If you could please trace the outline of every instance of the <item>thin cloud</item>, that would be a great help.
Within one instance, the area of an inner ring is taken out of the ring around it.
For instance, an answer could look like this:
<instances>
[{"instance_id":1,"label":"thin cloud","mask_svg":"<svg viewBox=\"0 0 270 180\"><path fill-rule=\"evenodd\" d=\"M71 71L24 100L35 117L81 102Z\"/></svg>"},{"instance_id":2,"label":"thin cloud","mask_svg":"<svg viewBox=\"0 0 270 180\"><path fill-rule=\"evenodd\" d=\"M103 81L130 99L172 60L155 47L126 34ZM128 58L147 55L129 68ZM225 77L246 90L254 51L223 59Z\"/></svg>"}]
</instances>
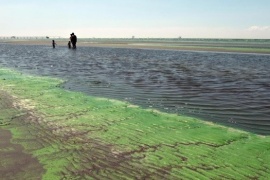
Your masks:
<instances>
[{"instance_id":1,"label":"thin cloud","mask_svg":"<svg viewBox=\"0 0 270 180\"><path fill-rule=\"evenodd\" d=\"M270 26L252 26L247 29L250 31L270 31Z\"/></svg>"}]
</instances>

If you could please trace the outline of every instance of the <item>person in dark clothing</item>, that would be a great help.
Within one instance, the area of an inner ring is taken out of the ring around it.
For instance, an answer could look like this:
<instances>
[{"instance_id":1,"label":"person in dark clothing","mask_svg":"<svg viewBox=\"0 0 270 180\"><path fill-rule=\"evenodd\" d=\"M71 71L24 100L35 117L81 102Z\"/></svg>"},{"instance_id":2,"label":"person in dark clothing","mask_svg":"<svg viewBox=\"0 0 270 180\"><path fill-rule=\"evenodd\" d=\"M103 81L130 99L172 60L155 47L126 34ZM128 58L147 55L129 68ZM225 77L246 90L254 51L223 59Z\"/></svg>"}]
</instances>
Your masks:
<instances>
[{"instance_id":1,"label":"person in dark clothing","mask_svg":"<svg viewBox=\"0 0 270 180\"><path fill-rule=\"evenodd\" d=\"M70 38L71 40L71 44L72 42L73 49L76 49L77 38L75 34L73 33L72 33Z\"/></svg>"},{"instance_id":2,"label":"person in dark clothing","mask_svg":"<svg viewBox=\"0 0 270 180\"><path fill-rule=\"evenodd\" d=\"M72 34L70 34L70 43L72 40Z\"/></svg>"},{"instance_id":3,"label":"person in dark clothing","mask_svg":"<svg viewBox=\"0 0 270 180\"><path fill-rule=\"evenodd\" d=\"M52 40L52 45L54 49L56 44L55 42L56 41Z\"/></svg>"},{"instance_id":4,"label":"person in dark clothing","mask_svg":"<svg viewBox=\"0 0 270 180\"><path fill-rule=\"evenodd\" d=\"M69 50L71 47L71 42L69 40L68 45Z\"/></svg>"}]
</instances>

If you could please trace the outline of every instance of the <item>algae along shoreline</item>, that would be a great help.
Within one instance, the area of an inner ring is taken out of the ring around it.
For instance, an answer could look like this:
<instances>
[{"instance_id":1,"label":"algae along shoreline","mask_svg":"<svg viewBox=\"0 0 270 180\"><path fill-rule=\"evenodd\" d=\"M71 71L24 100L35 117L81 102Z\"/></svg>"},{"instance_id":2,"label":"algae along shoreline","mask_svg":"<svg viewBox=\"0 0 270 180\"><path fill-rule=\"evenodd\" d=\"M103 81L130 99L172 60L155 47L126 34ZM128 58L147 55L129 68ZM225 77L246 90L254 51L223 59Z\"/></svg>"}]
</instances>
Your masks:
<instances>
[{"instance_id":1,"label":"algae along shoreline","mask_svg":"<svg viewBox=\"0 0 270 180\"><path fill-rule=\"evenodd\" d=\"M190 117L164 113L151 109L144 109L125 102L98 97L93 97L77 92L68 91L60 88L61 80L48 77L37 77L26 75L7 69L0 69L1 103L7 108L1 109L0 119L1 123L1 132L8 130L12 133L12 144L20 146L31 158L36 159L42 165L44 170L40 169L41 179L270 179L270 150L269 146L270 140L269 136L262 136L210 123ZM1 158L1 171L10 162ZM1 146L0 153L11 152L14 148L5 148ZM30 170L20 177L30 177L32 172ZM3 97L4 91L9 93L9 101ZM5 172L6 177L10 178L15 172ZM1 136L1 142L5 138Z\"/></svg>"}]
</instances>

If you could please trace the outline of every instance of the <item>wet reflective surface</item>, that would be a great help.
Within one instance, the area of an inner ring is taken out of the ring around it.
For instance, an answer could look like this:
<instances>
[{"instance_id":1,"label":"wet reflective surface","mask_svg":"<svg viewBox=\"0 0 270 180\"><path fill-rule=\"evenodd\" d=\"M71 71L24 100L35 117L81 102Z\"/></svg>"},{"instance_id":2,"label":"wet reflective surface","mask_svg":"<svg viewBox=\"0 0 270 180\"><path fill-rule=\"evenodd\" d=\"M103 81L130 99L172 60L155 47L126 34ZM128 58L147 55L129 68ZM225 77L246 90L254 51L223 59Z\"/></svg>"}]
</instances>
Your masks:
<instances>
[{"instance_id":1,"label":"wet reflective surface","mask_svg":"<svg viewBox=\"0 0 270 180\"><path fill-rule=\"evenodd\" d=\"M22 46L16 45L0 44L0 65L3 67L13 68L25 73L57 77L67 80L63 87L71 90L84 92L90 95L114 98L127 101L148 108L155 108L166 112L190 115L204 119L236 127L261 134L270 134L270 77L269 73L270 65L270 55L201 52L190 52L178 51L104 48L80 47L76 50L71 50L64 47L58 47L54 49L44 46Z\"/></svg>"}]
</instances>

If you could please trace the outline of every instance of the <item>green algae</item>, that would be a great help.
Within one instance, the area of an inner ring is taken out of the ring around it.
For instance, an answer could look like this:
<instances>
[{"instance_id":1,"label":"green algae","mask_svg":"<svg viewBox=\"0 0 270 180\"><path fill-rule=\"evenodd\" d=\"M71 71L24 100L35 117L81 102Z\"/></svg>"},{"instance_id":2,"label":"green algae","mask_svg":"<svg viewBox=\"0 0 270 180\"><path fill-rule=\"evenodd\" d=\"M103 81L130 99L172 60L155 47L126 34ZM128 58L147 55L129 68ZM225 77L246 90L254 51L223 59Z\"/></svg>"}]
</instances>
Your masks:
<instances>
[{"instance_id":1,"label":"green algae","mask_svg":"<svg viewBox=\"0 0 270 180\"><path fill-rule=\"evenodd\" d=\"M0 126L4 126L9 125L11 120L14 114L15 116L16 112L16 111L8 109L1 109L0 112L1 115L0 120Z\"/></svg>"},{"instance_id":2,"label":"green algae","mask_svg":"<svg viewBox=\"0 0 270 180\"><path fill-rule=\"evenodd\" d=\"M270 158L269 137L264 137L215 124L208 123L195 118L164 113L151 109L143 109L125 102L104 98L88 96L82 93L64 90L58 87L64 81L47 77L38 77L23 75L13 71L2 69L0 73L0 87L20 100L18 104L28 110L35 112L24 123L15 121L8 127L14 135L14 142L21 144L42 163L47 170L42 179L55 179L64 178L68 179L93 178L111 178L115 179L138 178L148 178L207 179L254 179L258 178L269 179L270 169L269 163ZM1 115L0 119L6 117Z\"/></svg>"}]
</instances>

